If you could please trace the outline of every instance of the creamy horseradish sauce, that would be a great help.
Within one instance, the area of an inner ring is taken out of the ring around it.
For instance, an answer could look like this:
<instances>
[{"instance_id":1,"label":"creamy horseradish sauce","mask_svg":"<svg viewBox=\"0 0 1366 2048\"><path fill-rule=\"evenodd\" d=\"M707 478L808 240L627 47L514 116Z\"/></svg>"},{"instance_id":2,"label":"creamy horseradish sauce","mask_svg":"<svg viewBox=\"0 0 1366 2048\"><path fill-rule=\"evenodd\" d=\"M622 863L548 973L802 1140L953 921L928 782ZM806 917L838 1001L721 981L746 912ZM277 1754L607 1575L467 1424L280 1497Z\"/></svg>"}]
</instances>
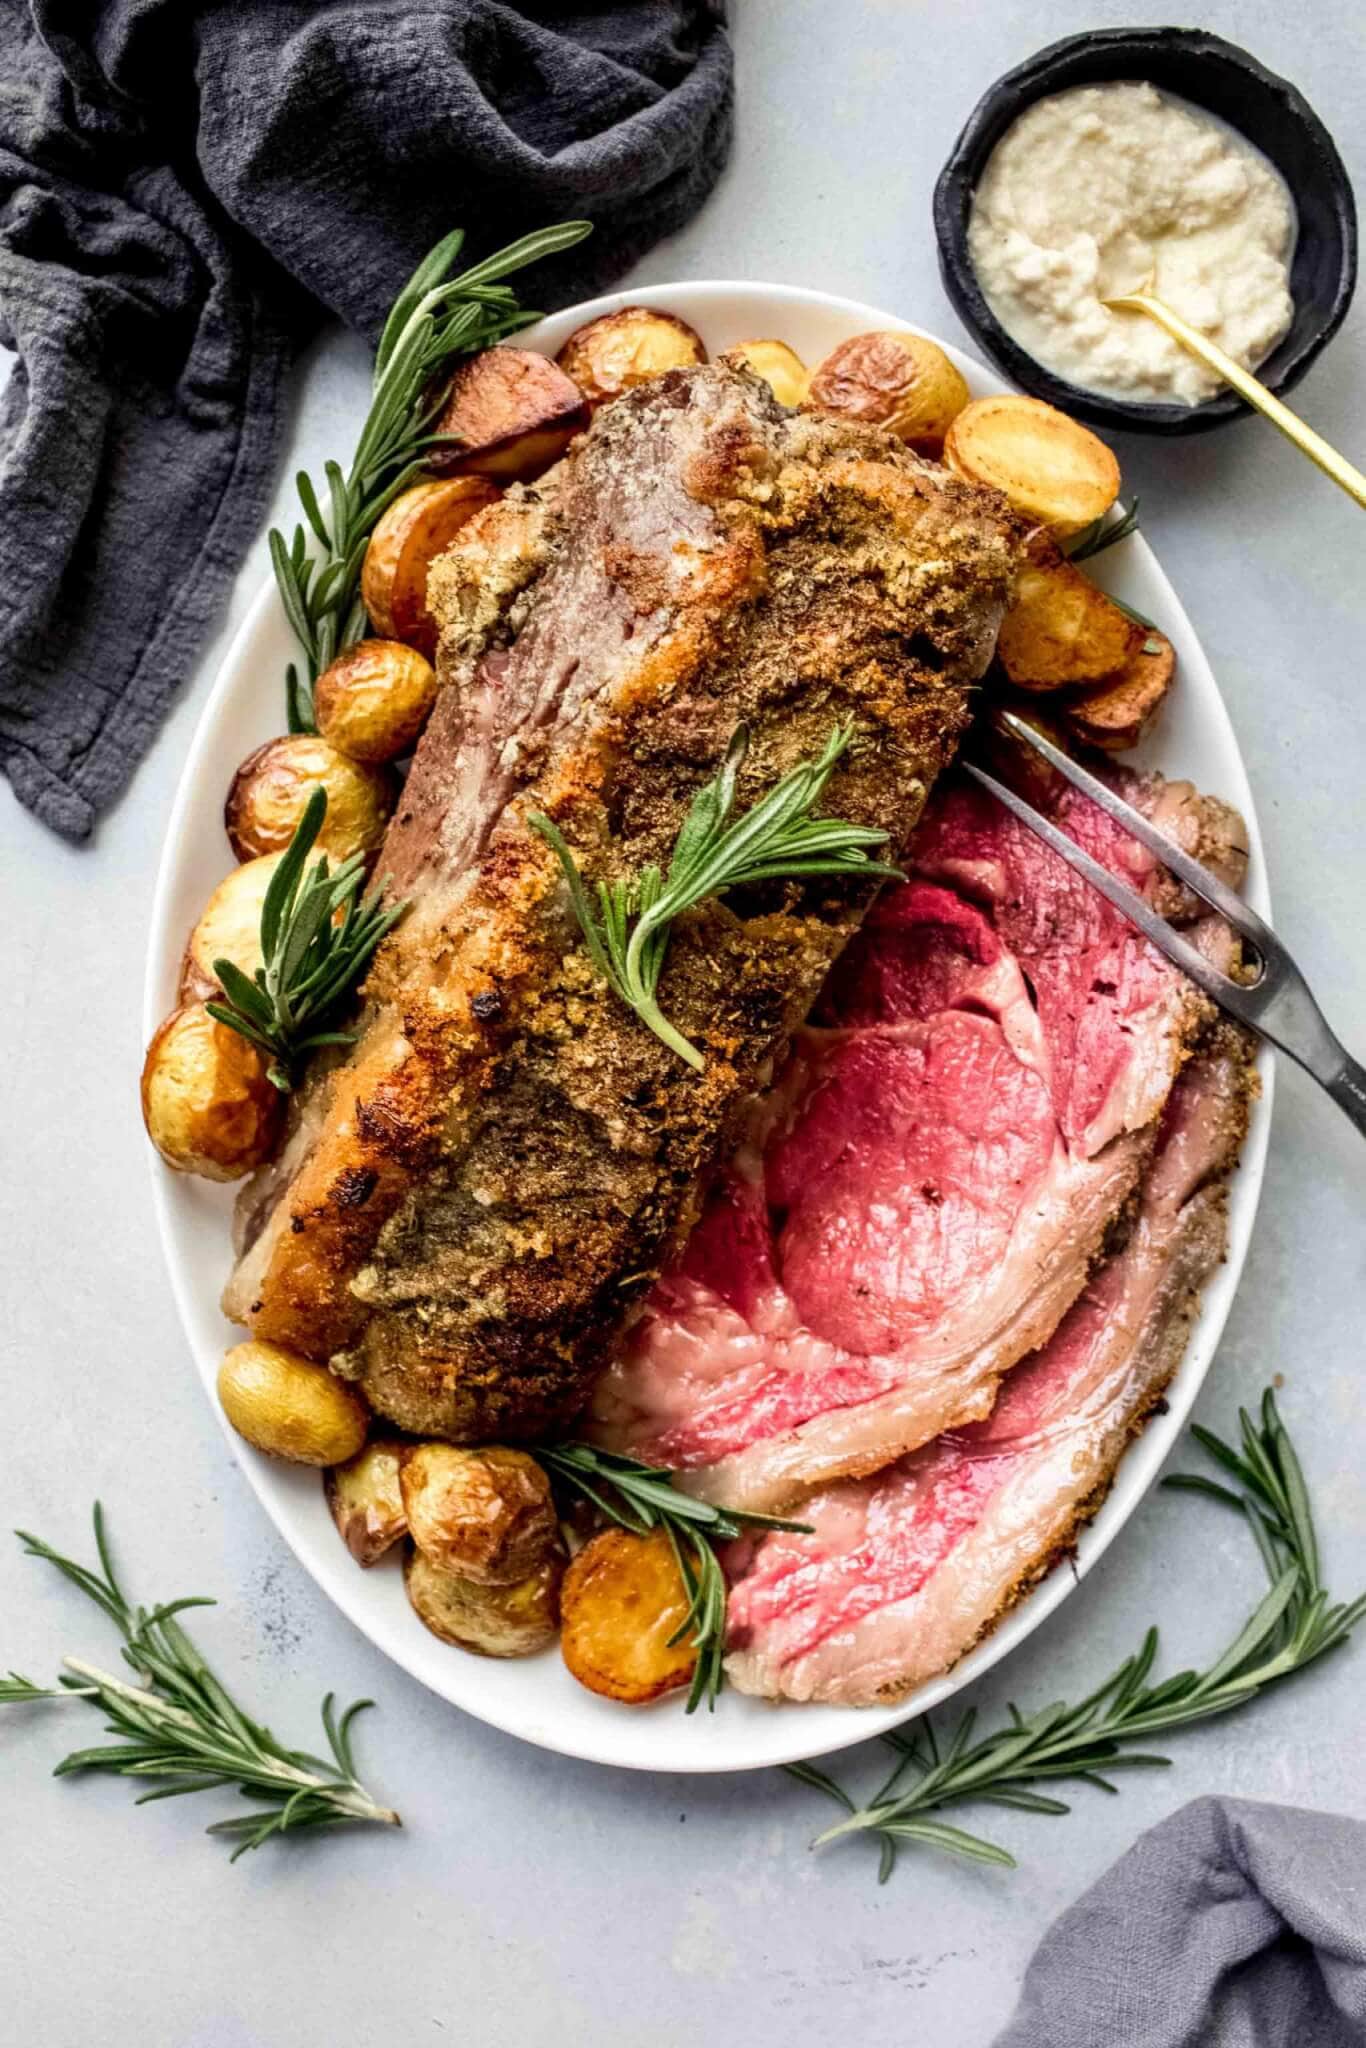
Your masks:
<instances>
[{"instance_id":1,"label":"creamy horseradish sauce","mask_svg":"<svg viewBox=\"0 0 1366 2048\"><path fill-rule=\"evenodd\" d=\"M1214 116L1169 99L1146 83L1109 83L1068 90L1037 102L1014 122L993 151L977 190L969 228L969 251L981 288L1005 330L1043 365L1073 383L1127 399L1194 404L1217 393L1221 382L1144 314L1107 310L1102 298L1142 286L1152 271L1154 291L1246 367L1254 369L1287 331L1293 310L1288 285L1295 230L1294 208L1283 181L1259 151Z\"/></svg>"}]
</instances>

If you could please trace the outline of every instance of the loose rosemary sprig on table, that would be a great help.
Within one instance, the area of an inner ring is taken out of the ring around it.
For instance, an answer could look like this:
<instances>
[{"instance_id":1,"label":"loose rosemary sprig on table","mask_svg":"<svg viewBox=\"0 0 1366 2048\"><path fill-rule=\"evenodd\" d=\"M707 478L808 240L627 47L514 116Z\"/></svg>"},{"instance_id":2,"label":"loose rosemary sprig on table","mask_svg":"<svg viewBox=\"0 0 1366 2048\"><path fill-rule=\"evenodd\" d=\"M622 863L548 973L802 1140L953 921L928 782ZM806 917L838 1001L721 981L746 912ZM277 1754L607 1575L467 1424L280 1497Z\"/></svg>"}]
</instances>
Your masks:
<instances>
[{"instance_id":1,"label":"loose rosemary sprig on table","mask_svg":"<svg viewBox=\"0 0 1366 2048\"><path fill-rule=\"evenodd\" d=\"M389 504L426 473L431 450L454 439L432 431L447 396L450 374L457 359L487 347L541 317L521 307L512 291L498 280L572 246L591 232L591 223L571 220L529 235L456 276L449 275L464 243L464 232L456 229L433 248L398 296L386 322L376 354L372 403L347 473L333 460L325 465L327 512L309 475L300 470L295 481L304 516L288 544L278 528L268 535L272 563L285 610L304 655L306 678L293 663L286 672L289 731L313 731L312 684L340 651L362 636L367 625L357 589L368 538Z\"/></svg>"},{"instance_id":2,"label":"loose rosemary sprig on table","mask_svg":"<svg viewBox=\"0 0 1366 2048\"><path fill-rule=\"evenodd\" d=\"M772 879L799 880L823 876L901 879L901 870L870 858L868 849L886 845L887 832L812 814L838 761L851 745L854 728L837 724L818 757L791 770L743 815L731 822L738 777L748 745L747 728L736 728L718 775L695 795L677 838L666 875L652 863L630 880L596 884L596 904L559 829L541 813L530 814L528 825L550 844L560 862L591 959L615 992L665 1044L699 1072L705 1064L701 1053L662 1013L656 995L673 921L684 911L729 889Z\"/></svg>"},{"instance_id":3,"label":"loose rosemary sprig on table","mask_svg":"<svg viewBox=\"0 0 1366 2048\"><path fill-rule=\"evenodd\" d=\"M351 1726L369 1701L357 1701L338 1717L330 1693L322 1704L322 1720L331 1759L287 1748L232 1700L175 1617L187 1609L216 1604L203 1598L183 1598L149 1610L130 1605L116 1578L99 1503L93 1514L98 1569L79 1564L26 1532L18 1532L27 1555L45 1559L103 1610L124 1637L123 1656L135 1676L132 1683L79 1658L67 1657L57 1686L44 1687L14 1672L0 1680L0 1704L42 1700L85 1701L108 1715L107 1730L119 1742L75 1751L56 1766L56 1776L96 1770L155 1782L136 1804L232 1785L259 1803L253 1810L214 1822L206 1832L236 1841L232 1859L278 1835L358 1823L400 1826L398 1814L378 1804L359 1781L352 1747Z\"/></svg>"},{"instance_id":4,"label":"loose rosemary sprig on table","mask_svg":"<svg viewBox=\"0 0 1366 2048\"><path fill-rule=\"evenodd\" d=\"M704 1699L712 1710L723 1686L728 1586L713 1545L736 1540L746 1528L776 1529L808 1534L810 1525L771 1516L716 1507L677 1490L670 1471L578 1442L537 1450L537 1458L555 1478L578 1493L612 1523L639 1535L661 1527L669 1539L689 1596L689 1609L669 1646L689 1638L698 1655L685 1710L691 1714Z\"/></svg>"},{"instance_id":5,"label":"loose rosemary sprig on table","mask_svg":"<svg viewBox=\"0 0 1366 2048\"><path fill-rule=\"evenodd\" d=\"M329 1017L354 990L380 942L407 909L406 902L384 907L381 887L361 896L366 866L364 854L353 854L332 871L323 855L310 875L305 873L306 861L327 814L327 793L320 785L312 794L263 900L260 927L262 965L251 978L231 961L220 957L213 965L227 1001L206 1003L210 1015L248 1039L269 1057L268 1079L282 1092L289 1092L299 1062L318 1047L354 1043L355 1033L324 1028Z\"/></svg>"},{"instance_id":6,"label":"loose rosemary sprig on table","mask_svg":"<svg viewBox=\"0 0 1366 2048\"><path fill-rule=\"evenodd\" d=\"M1268 1388L1257 1420L1240 1410L1241 1445L1238 1450L1198 1425L1193 1432L1207 1453L1238 1484L1236 1489L1198 1475L1175 1475L1164 1484L1209 1496L1245 1518L1267 1571L1271 1589L1228 1647L1203 1673L1184 1671L1151 1686L1147 1682L1158 1649L1158 1630L1150 1628L1138 1652L1076 1706L1057 1703L1026 1720L1012 1704L1008 1725L974 1742L975 1709L965 1714L947 1745L941 1745L929 1716L884 1738L898 1756L890 1776L867 1804L859 1807L840 1785L810 1764L789 1765L789 1773L835 1800L848 1816L817 1837L814 1847L851 1835L871 1836L881 1846L880 1881L886 1881L904 1842L949 1851L984 1862L1013 1866L1014 1859L999 1845L934 1817L945 1807L976 1801L1047 1815L1065 1815L1068 1805L1030 1788L1046 1780L1069 1779L1115 1792L1108 1775L1120 1769L1167 1766L1169 1759L1137 1747L1149 1738L1235 1709L1339 1647L1366 1612L1366 1593L1348 1604L1331 1604L1322 1586L1312 1512L1298 1458Z\"/></svg>"}]
</instances>

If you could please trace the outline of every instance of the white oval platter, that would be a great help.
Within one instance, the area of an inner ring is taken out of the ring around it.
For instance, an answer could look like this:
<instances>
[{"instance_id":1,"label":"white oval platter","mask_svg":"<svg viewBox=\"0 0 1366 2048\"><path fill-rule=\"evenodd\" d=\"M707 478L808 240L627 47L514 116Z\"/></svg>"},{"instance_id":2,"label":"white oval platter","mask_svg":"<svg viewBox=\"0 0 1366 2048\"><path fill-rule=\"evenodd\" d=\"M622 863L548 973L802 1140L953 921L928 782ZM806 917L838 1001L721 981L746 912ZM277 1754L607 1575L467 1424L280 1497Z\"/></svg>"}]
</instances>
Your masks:
<instances>
[{"instance_id":1,"label":"white oval platter","mask_svg":"<svg viewBox=\"0 0 1366 2048\"><path fill-rule=\"evenodd\" d=\"M256 1453L222 1424L241 1467L285 1541L323 1590L381 1650L451 1704L542 1748L604 1763L665 1773L745 1770L823 1754L878 1733L944 1700L995 1664L1045 1620L1112 1542L1142 1498L1183 1427L1212 1359L1246 1254L1263 1173L1271 1106L1271 1061L1263 1056L1262 1088L1231 1199L1229 1257L1208 1285L1201 1314L1163 1412L1128 1451L1100 1514L1081 1537L1075 1571L1056 1569L955 1669L894 1708L871 1710L764 1704L726 1693L714 1714L684 1715L677 1696L655 1708L630 1710L597 1698L572 1681L554 1652L522 1661L489 1661L449 1647L428 1633L409 1609L394 1559L362 1573L333 1530L317 1474L282 1465ZM235 764L283 726L283 671L296 650L273 584L263 589L231 646L199 721L170 819L155 898L145 992L145 1036L172 1007L184 938L231 861L220 818ZM1159 623L1176 644L1178 684L1143 760L1233 801L1246 816L1251 836L1250 901L1269 916L1261 841L1242 759L1212 672L1181 605L1146 542L1139 536L1098 558L1098 579ZM843 339L865 330L915 325L899 315L801 288L732 282L690 282L610 295L559 313L516 340L552 355L577 324L627 303L654 303L691 321L713 354L746 337L779 336L812 365ZM232 1191L171 1173L153 1156L156 1208L173 1290L195 1363L211 1401L220 1354L238 1336L217 1307L228 1264ZM976 396L1010 388L971 358L944 343Z\"/></svg>"}]
</instances>

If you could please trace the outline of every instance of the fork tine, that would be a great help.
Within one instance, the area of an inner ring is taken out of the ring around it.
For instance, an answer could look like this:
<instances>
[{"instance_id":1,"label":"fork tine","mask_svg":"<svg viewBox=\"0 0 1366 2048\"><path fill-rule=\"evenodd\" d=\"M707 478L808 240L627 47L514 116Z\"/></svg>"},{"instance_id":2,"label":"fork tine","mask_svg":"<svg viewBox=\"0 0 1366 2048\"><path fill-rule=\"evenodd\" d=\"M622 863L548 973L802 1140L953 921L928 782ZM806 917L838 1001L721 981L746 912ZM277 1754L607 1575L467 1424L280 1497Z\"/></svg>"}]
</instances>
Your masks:
<instances>
[{"instance_id":1,"label":"fork tine","mask_svg":"<svg viewBox=\"0 0 1366 2048\"><path fill-rule=\"evenodd\" d=\"M1014 791L971 761L959 759L961 767L1095 887L1219 1005L1240 1017L1247 990L1219 970L1182 934L1169 924L1137 893Z\"/></svg>"},{"instance_id":2,"label":"fork tine","mask_svg":"<svg viewBox=\"0 0 1366 2048\"><path fill-rule=\"evenodd\" d=\"M1109 787L1013 713L1003 709L997 714L1014 739L1030 747L1061 775L1119 823L1160 860L1167 869L1186 884L1264 954L1274 949L1278 943L1269 928L1238 894Z\"/></svg>"}]
</instances>

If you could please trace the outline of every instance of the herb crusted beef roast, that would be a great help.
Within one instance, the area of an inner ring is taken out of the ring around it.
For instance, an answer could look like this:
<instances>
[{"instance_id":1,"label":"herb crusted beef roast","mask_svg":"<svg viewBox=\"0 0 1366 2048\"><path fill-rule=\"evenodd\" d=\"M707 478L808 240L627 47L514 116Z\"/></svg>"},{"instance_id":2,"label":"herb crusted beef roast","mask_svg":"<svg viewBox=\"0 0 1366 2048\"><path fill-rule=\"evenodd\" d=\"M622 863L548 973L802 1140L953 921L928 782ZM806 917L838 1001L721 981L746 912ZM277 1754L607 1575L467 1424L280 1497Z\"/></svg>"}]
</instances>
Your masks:
<instances>
[{"instance_id":1,"label":"herb crusted beef roast","mask_svg":"<svg viewBox=\"0 0 1366 2048\"><path fill-rule=\"evenodd\" d=\"M1112 1223L1139 1184L1174 1077L1214 1014L1208 1001L1066 863L974 784L953 778L938 789L907 857L913 878L885 891L850 945L679 1262L665 1274L595 1392L592 1434L607 1445L686 1472L689 1489L731 1505L772 1511L841 1476L871 1472L947 1430L986 1416L1003 1373L1048 1339L1085 1284ZM1113 821L1060 780L1033 793L1077 841L1180 919L1199 909ZM1236 883L1246 844L1237 814L1183 784L1121 776L1124 793ZM1193 935L1219 958L1234 943L1219 919L1198 917Z\"/></svg>"},{"instance_id":2,"label":"herb crusted beef roast","mask_svg":"<svg viewBox=\"0 0 1366 2048\"><path fill-rule=\"evenodd\" d=\"M535 488L516 490L472 523L432 573L443 688L379 863L412 908L375 958L360 1039L349 1058L310 1082L286 1156L242 1196L239 1265L224 1298L229 1315L356 1378L376 1410L406 1429L464 1440L533 1435L569 1418L638 1297L687 1236L711 1172L867 908L867 882L768 883L688 913L676 923L660 989L661 1007L705 1054L705 1072L694 1073L609 992L585 952L553 852L526 824L539 811L558 825L590 884L665 862L693 794L716 773L739 721L752 735L738 794L743 808L851 720L856 738L833 775L821 809L905 842L966 718L967 691L989 662L1016 552L1003 507L871 429L783 412L756 378L718 366L668 374L604 409L570 455Z\"/></svg>"}]
</instances>

